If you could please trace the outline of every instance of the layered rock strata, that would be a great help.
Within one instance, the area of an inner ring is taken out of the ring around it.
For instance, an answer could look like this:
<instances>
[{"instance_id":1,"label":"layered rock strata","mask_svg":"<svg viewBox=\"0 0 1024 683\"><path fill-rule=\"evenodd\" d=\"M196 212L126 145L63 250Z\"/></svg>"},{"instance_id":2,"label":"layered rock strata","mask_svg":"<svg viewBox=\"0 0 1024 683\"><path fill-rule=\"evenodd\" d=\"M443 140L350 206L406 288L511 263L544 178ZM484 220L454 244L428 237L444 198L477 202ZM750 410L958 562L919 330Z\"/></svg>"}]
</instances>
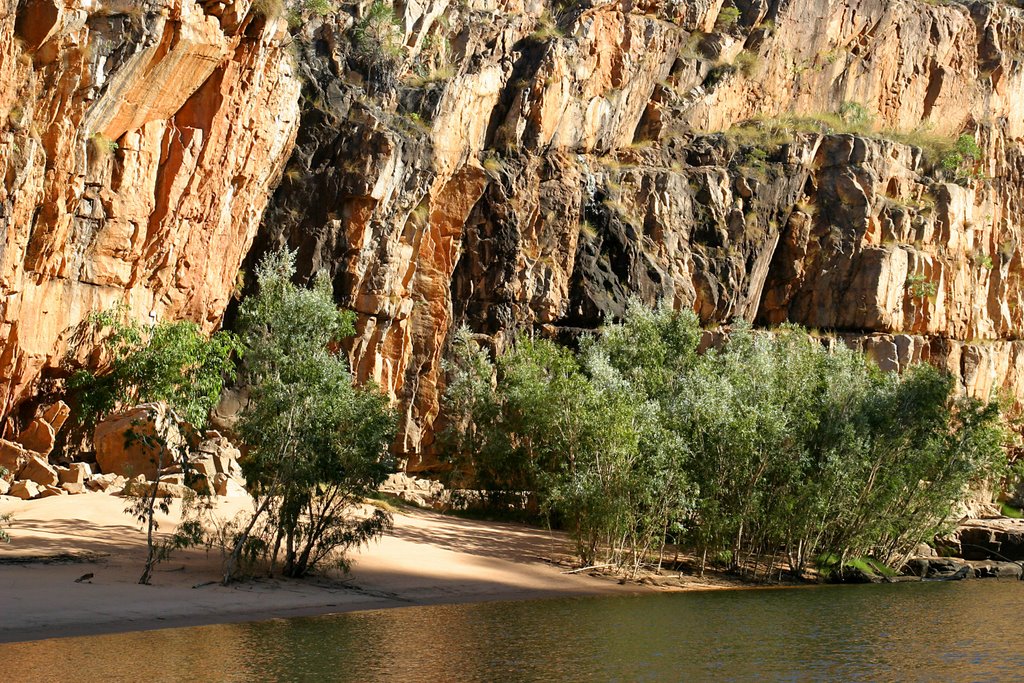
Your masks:
<instances>
[{"instance_id":1,"label":"layered rock strata","mask_svg":"<svg viewBox=\"0 0 1024 683\"><path fill-rule=\"evenodd\" d=\"M1021 233L1024 220L1024 10L1005 2L924 3L911 0L618 0L611 3L487 0L386 3L394 17L370 4L284 2L282 16L268 19L275 2L163 0L139 3L74 0L0 0L0 217L5 236L0 257L0 398L6 413L59 374L70 343L80 363L99 363L77 331L85 314L124 299L136 318L186 317L214 329L238 286L238 268L283 243L297 249L302 277L329 272L339 302L358 312L358 334L348 349L358 378L379 382L403 416L397 448L413 470L431 466L449 333L463 323L501 345L522 329L570 338L621 314L630 297L694 308L709 327L740 317L766 327L790 320L841 338L895 370L917 360L939 362L959 377L966 392L986 397L1001 389L1021 400ZM948 155L960 135L981 151L977 158ZM24 419L5 434L29 429Z\"/></svg>"},{"instance_id":2,"label":"layered rock strata","mask_svg":"<svg viewBox=\"0 0 1024 683\"><path fill-rule=\"evenodd\" d=\"M851 1L542 3L509 1L452 3L442 1L407 5L396 13L403 55L390 82L365 66L366 44L352 39L361 13L307 24L300 36L305 89L303 121L295 150L249 261L280 243L297 248L304 276L323 269L333 276L338 300L360 313L359 334L350 350L359 378L376 380L394 396L404 418L397 450L410 456L410 469L431 465L431 441L444 379L441 363L451 329L460 323L494 337L496 347L519 329L571 335L619 315L630 297L694 308L708 326L743 318L765 326L790 321L842 336L892 368L927 359L951 368L970 393L985 397L1002 388L1021 398L1019 337L1024 113L1024 11L1004 3L929 4ZM978 160L948 158L949 143L964 134L984 151Z\"/></svg>"},{"instance_id":3,"label":"layered rock strata","mask_svg":"<svg viewBox=\"0 0 1024 683\"><path fill-rule=\"evenodd\" d=\"M7 415L19 403L47 386L47 378L60 377L68 351L77 352L79 362L97 363L87 339L82 339L80 323L90 312L124 304L135 319L187 318L212 331L219 324L270 193L289 154L298 121L298 84L284 19L271 21L250 12L250 0L201 3L189 0L0 0L0 332L0 413ZM7 425L5 434L16 433L18 425Z\"/></svg>"}]
</instances>

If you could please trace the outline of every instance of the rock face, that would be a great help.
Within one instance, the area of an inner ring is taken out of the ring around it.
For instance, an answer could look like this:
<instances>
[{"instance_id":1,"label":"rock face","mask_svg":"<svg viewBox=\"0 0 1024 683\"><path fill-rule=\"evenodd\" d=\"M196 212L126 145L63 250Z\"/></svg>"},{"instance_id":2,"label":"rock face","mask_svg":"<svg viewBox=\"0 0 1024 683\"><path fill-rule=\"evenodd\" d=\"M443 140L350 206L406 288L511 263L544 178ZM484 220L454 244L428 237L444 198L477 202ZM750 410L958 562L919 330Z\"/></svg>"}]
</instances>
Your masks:
<instances>
[{"instance_id":1,"label":"rock face","mask_svg":"<svg viewBox=\"0 0 1024 683\"><path fill-rule=\"evenodd\" d=\"M94 436L96 459L102 473L132 477L143 475L146 480L156 480L158 472L181 461L199 440L188 425L180 422L164 404L144 404L107 418L96 425Z\"/></svg>"},{"instance_id":2,"label":"rock face","mask_svg":"<svg viewBox=\"0 0 1024 683\"><path fill-rule=\"evenodd\" d=\"M967 392L986 398L1000 388L1023 400L1021 246L1024 242L1024 10L1003 2L926 3L873 0L628 0L565 3L546 0L434 0L391 4L396 14L368 32L354 31L370 2L338 3L334 14L297 13L289 37L284 18L266 19L245 0L94 3L74 0L0 0L0 224L6 235L0 260L0 398L6 414L54 376L69 346L79 363L99 363L78 325L88 312L124 299L136 317L187 317L213 330L226 310L243 256L247 270L267 251L285 244L298 250L302 279L322 270L332 277L338 302L358 312L357 336L347 349L358 378L379 382L403 416L395 448L415 471L435 464L432 442L445 380L442 364L452 329L463 324L491 338L496 349L522 329L568 338L621 314L630 297L693 308L709 326L741 318L763 325L795 321L862 349L892 370L922 359L949 367ZM9 431L45 448L46 429L21 418ZM949 156L951 143L963 134L981 150L977 159ZM242 396L216 422L226 430Z\"/></svg>"},{"instance_id":3,"label":"rock face","mask_svg":"<svg viewBox=\"0 0 1024 683\"><path fill-rule=\"evenodd\" d=\"M1016 562L1024 560L1024 519L995 518L993 519L974 519L961 523L954 532L947 537L942 538L942 549L945 553L959 556L969 560L991 560Z\"/></svg>"},{"instance_id":4,"label":"rock face","mask_svg":"<svg viewBox=\"0 0 1024 683\"><path fill-rule=\"evenodd\" d=\"M269 20L249 11L250 1L198 2L191 0L0 0L0 307L0 414L8 415L13 406L62 374L60 367L69 349L81 363L99 363L79 326L86 314L124 302L136 319L189 318L211 331L218 325L271 190L289 153L298 120L298 83L285 43L288 39L284 18ZM47 435L29 426L33 447L44 445Z\"/></svg>"},{"instance_id":5,"label":"rock face","mask_svg":"<svg viewBox=\"0 0 1024 683\"><path fill-rule=\"evenodd\" d=\"M403 417L397 446L413 470L432 466L432 434L444 381L441 364L452 328L461 324L493 337L496 348L519 329L565 337L621 314L629 297L693 308L711 326L739 317L768 326L788 320L825 331L896 369L918 360L937 362L955 372L966 391L986 398L1002 388L1021 400L1021 270L1024 107L1024 11L1003 3L931 4L854 0L736 1L737 12L722 13L721 2L670 3L657 1L559 4L514 1L428 2L405 5L397 17L405 57L389 81L365 66L348 15L308 22L299 34L306 91L295 150L261 227L249 264L280 243L298 249L303 278L322 270L331 274L339 302L358 311L360 330L349 351L358 377L378 381L396 400ZM962 134L982 149L980 159L957 162L945 151Z\"/></svg>"}]
</instances>

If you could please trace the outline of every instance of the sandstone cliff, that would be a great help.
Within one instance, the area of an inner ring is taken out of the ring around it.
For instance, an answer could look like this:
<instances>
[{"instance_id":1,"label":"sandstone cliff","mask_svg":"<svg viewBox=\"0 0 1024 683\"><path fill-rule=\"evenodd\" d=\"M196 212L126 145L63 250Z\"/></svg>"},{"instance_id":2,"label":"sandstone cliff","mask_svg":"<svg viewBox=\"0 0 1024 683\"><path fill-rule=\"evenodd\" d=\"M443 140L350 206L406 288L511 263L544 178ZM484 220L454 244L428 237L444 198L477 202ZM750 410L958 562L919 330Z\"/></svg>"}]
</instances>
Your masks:
<instances>
[{"instance_id":1,"label":"sandstone cliff","mask_svg":"<svg viewBox=\"0 0 1024 683\"><path fill-rule=\"evenodd\" d=\"M37 0L6 0L0 16L0 122L7 111L0 156L6 174L0 217L8 235L0 263L7 408L33 391L84 313L127 294L137 315L185 316L215 327L233 290L238 266L283 243L298 249L304 276L323 269L332 275L338 300L360 314L351 356L358 376L378 381L395 399L403 418L398 448L412 468L429 465L449 332L463 322L501 345L517 329L569 336L620 313L630 296L694 308L710 327L740 316L765 326L793 320L862 347L889 369L923 358L948 366L972 393L984 396L1003 388L1024 399L1020 246L1024 221L1024 10L1005 2L936 2L864 0L621 0L614 2L553 2L549 0L421 0L386 5L290 2L291 28L251 11L247 2L159 2L141 11ZM949 145L963 134L981 149L980 159L949 160ZM250 248L267 192L278 183Z\"/></svg>"},{"instance_id":2,"label":"sandstone cliff","mask_svg":"<svg viewBox=\"0 0 1024 683\"><path fill-rule=\"evenodd\" d=\"M218 325L272 189L289 154L298 121L298 81L285 45L288 35L283 21L269 22L249 12L249 0L197 3L191 0L1 0L0 9L0 229L0 411L4 414L46 385L45 378L58 375L69 342L86 314L124 301L137 318L186 317L211 330Z\"/></svg>"},{"instance_id":3,"label":"sandstone cliff","mask_svg":"<svg viewBox=\"0 0 1024 683\"><path fill-rule=\"evenodd\" d=\"M937 4L869 1L710 2L541 3L541 2L410 3L396 13L402 51L393 88L380 87L362 61L349 21L313 23L303 30L304 114L297 147L258 236L259 251L284 242L298 248L307 273L326 268L333 275L339 300L360 312L360 334L351 351L358 372L391 390L404 412L400 449L415 469L430 448L448 332L461 322L501 341L513 329L538 328L555 335L592 327L621 312L630 295L695 308L710 326L740 316L767 326L788 320L840 335L893 369L924 358L951 368L976 395L1005 387L1020 397L1020 262L1024 67L1024 11L1002 3ZM963 134L980 144L984 159L964 169L944 168L936 140ZM870 121L851 136L825 126L846 104Z\"/></svg>"}]
</instances>

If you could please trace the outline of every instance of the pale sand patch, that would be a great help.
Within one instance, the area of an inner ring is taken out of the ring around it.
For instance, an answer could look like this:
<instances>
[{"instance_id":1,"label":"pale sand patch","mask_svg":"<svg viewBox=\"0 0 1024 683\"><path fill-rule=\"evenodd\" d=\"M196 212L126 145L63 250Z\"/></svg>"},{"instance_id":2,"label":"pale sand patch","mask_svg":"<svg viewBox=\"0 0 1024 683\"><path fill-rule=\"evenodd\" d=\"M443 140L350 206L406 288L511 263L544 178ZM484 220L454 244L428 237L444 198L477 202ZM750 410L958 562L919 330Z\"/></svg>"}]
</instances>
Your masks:
<instances>
[{"instance_id":1,"label":"pale sand patch","mask_svg":"<svg viewBox=\"0 0 1024 683\"><path fill-rule=\"evenodd\" d=\"M379 541L353 555L353 573L345 579L262 580L226 586L215 585L195 586L218 579L221 560L219 552L181 551L156 569L151 586L137 585L145 555L144 533L123 510L126 501L113 495L91 493L27 501L0 496L0 513L9 512L15 516L11 543L0 548L0 642L238 621L427 604L549 597L578 594L626 593L657 589L622 585L610 580L581 574L563 575L564 568L545 560L561 560L572 552L566 535L522 525L472 521L420 510L407 510L395 515L395 529ZM218 514L227 517L251 506L247 498L219 499ZM64 557L47 563L12 564L17 558ZM169 531L177 520L177 504L170 518L163 518L161 531ZM74 582L87 572L94 575L89 582Z\"/></svg>"}]
</instances>

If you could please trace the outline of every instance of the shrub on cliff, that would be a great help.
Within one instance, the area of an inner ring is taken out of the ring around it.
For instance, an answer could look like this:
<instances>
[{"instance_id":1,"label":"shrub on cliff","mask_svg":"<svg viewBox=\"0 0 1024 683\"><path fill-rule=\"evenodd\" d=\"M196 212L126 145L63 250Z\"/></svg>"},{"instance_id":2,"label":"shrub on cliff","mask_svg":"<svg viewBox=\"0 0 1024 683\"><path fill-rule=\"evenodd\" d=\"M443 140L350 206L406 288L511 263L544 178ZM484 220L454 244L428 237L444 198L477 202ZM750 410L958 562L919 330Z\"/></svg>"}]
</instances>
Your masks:
<instances>
[{"instance_id":1,"label":"shrub on cliff","mask_svg":"<svg viewBox=\"0 0 1024 683\"><path fill-rule=\"evenodd\" d=\"M972 135L963 134L959 136L950 149L943 154L940 161L942 168L954 174L957 180L962 180L968 178L980 176L980 170L978 164L982 157L982 151Z\"/></svg>"},{"instance_id":2,"label":"shrub on cliff","mask_svg":"<svg viewBox=\"0 0 1024 683\"><path fill-rule=\"evenodd\" d=\"M355 58L366 71L368 83L372 91L387 94L394 90L398 83L398 78L405 52L402 33L398 18L391 4L380 0L376 0L353 26L352 37Z\"/></svg>"},{"instance_id":3,"label":"shrub on cliff","mask_svg":"<svg viewBox=\"0 0 1024 683\"><path fill-rule=\"evenodd\" d=\"M283 549L283 573L287 576L301 576L332 555L344 563L343 550L370 540L390 526L391 516L378 509L367 516L358 514L353 507L382 482L390 470L388 448L395 434L395 420L386 398L375 386L355 387L344 355L337 347L339 341L354 332L352 314L336 308L328 278L318 276L311 290L293 285L294 254L282 250L265 258L257 268L258 292L242 303L238 326L245 352L242 376L250 388L250 399L239 421L239 431L249 450L242 466L257 504L256 514L235 541L224 579L229 580L242 553L251 546L252 531L260 524L268 524L271 531L265 551L273 566Z\"/></svg>"}]
</instances>

